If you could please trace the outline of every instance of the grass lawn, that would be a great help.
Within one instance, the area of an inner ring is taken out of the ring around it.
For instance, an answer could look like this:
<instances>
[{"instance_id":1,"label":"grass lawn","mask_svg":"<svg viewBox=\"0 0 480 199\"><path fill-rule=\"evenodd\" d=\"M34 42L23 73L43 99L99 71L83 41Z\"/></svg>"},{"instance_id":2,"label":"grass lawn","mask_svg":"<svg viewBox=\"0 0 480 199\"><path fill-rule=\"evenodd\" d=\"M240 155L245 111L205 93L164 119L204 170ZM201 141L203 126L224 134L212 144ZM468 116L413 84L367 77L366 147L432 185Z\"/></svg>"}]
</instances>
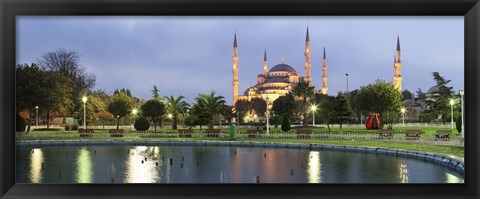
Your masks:
<instances>
[{"instance_id":1,"label":"grass lawn","mask_svg":"<svg viewBox=\"0 0 480 199\"><path fill-rule=\"evenodd\" d=\"M464 147L454 146L444 146L429 144L408 143L398 142L370 141L346 140L327 140L305 139L296 139L254 138L242 138L237 141L256 142L267 142L290 143L300 143L332 145L362 146L369 147L378 147L385 148L409 150L453 155L460 157L464 157ZM230 139L222 138L204 138L199 135L200 129L195 129L196 136L192 138L173 138L145 137L143 136L155 135L156 133L125 133L126 137L120 138L113 138L109 137L109 134L102 130L95 130L93 137L87 138L80 138L77 131L33 131L28 134L28 136L18 138L19 141L27 141L54 140L58 141L77 140L97 140L101 141L108 140L186 140L207 140L226 141ZM433 136L435 130L441 129L439 128L417 128L417 129L426 131L426 134L421 136ZM344 128L342 132L361 130L357 128ZM157 129L157 131L170 132L176 132L169 129ZM400 131L407 129L416 129L414 128L395 128L395 130ZM239 132L245 132L247 128L240 128ZM280 132L280 130L273 128L271 132ZM224 128L223 131L228 132L229 129ZM168 135L168 133L158 133L159 134ZM172 133L171 136L176 136L176 133Z\"/></svg>"}]
</instances>

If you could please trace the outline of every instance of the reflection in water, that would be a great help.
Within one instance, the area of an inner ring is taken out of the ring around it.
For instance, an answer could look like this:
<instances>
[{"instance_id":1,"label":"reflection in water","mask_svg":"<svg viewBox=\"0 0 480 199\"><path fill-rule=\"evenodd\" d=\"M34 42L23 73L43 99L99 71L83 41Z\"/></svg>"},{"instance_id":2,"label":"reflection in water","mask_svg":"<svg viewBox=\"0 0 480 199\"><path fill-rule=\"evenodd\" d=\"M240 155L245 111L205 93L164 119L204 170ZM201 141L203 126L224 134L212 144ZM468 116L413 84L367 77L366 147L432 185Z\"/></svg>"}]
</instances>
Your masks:
<instances>
[{"instance_id":1,"label":"reflection in water","mask_svg":"<svg viewBox=\"0 0 480 199\"><path fill-rule=\"evenodd\" d=\"M449 173L445 173L446 177L446 182L449 183L463 183L464 181L464 179L459 178Z\"/></svg>"},{"instance_id":2,"label":"reflection in water","mask_svg":"<svg viewBox=\"0 0 480 199\"><path fill-rule=\"evenodd\" d=\"M408 183L409 181L409 175L407 165L403 163L400 163L399 168L399 175L400 183Z\"/></svg>"},{"instance_id":3,"label":"reflection in water","mask_svg":"<svg viewBox=\"0 0 480 199\"><path fill-rule=\"evenodd\" d=\"M160 177L159 172L160 168L157 168L155 161L158 158L152 159L152 157L159 157L160 151L159 147L136 146L134 149L134 153L130 153L127 159L127 169L126 174L125 183L153 183L157 182L158 178ZM161 163L160 165L157 167L161 167ZM147 157L147 160L144 159Z\"/></svg>"},{"instance_id":4,"label":"reflection in water","mask_svg":"<svg viewBox=\"0 0 480 199\"><path fill-rule=\"evenodd\" d=\"M29 172L30 180L32 183L41 183L42 181L42 164L44 160L44 155L42 149L32 149L31 153L30 164L30 168Z\"/></svg>"},{"instance_id":5,"label":"reflection in water","mask_svg":"<svg viewBox=\"0 0 480 199\"><path fill-rule=\"evenodd\" d=\"M255 183L258 175L261 183L370 183L374 182L389 183L464 183L463 175L443 166L420 160L369 154L328 151L312 151L301 149L232 148L203 146L125 146L48 146L40 148L30 147L17 147L16 183L110 183L111 179L116 183ZM175 159L174 163L170 164L170 159ZM75 154L69 156L63 154Z\"/></svg>"},{"instance_id":6,"label":"reflection in water","mask_svg":"<svg viewBox=\"0 0 480 199\"><path fill-rule=\"evenodd\" d=\"M77 160L77 168L76 179L77 183L90 183L94 182L93 167L92 158L90 153L87 149L87 148L84 147L79 150Z\"/></svg>"},{"instance_id":7,"label":"reflection in water","mask_svg":"<svg viewBox=\"0 0 480 199\"><path fill-rule=\"evenodd\" d=\"M317 151L310 151L309 155L308 166L308 182L311 183L320 183L321 181L321 170L320 153Z\"/></svg>"}]
</instances>

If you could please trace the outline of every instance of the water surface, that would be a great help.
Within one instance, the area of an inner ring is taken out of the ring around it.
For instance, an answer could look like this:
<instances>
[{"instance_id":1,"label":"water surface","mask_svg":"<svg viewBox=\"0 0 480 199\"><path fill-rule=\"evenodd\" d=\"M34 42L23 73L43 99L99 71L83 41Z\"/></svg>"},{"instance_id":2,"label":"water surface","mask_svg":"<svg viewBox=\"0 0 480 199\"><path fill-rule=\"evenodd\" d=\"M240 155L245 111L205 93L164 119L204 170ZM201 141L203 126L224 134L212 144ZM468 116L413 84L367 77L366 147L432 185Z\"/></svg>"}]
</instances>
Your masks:
<instances>
[{"instance_id":1,"label":"water surface","mask_svg":"<svg viewBox=\"0 0 480 199\"><path fill-rule=\"evenodd\" d=\"M114 145L112 146L69 146L17 147L16 164L16 177L17 183L113 183L143 183L256 183L258 175L260 183L463 183L464 179L462 175L449 168L421 160L399 157L363 153L336 151L313 151L302 149L267 148L251 147L182 146L144 146Z\"/></svg>"}]
</instances>

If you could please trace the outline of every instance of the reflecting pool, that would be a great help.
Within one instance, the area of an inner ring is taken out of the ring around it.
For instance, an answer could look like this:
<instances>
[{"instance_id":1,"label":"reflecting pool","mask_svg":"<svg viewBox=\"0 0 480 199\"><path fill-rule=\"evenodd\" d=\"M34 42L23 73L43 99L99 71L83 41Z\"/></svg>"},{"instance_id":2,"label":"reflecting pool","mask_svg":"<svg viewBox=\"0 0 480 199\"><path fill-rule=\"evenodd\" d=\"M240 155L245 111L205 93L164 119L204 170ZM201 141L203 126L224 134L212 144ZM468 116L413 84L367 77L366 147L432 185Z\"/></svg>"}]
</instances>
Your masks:
<instances>
[{"instance_id":1,"label":"reflecting pool","mask_svg":"<svg viewBox=\"0 0 480 199\"><path fill-rule=\"evenodd\" d=\"M191 183L262 183L464 183L464 176L449 168L432 163L417 159L363 153L336 151L313 151L304 149L278 148L243 147L189 146L147 146L114 145L110 146L52 146L32 147L22 146L17 147L16 164L16 183Z\"/></svg>"}]
</instances>

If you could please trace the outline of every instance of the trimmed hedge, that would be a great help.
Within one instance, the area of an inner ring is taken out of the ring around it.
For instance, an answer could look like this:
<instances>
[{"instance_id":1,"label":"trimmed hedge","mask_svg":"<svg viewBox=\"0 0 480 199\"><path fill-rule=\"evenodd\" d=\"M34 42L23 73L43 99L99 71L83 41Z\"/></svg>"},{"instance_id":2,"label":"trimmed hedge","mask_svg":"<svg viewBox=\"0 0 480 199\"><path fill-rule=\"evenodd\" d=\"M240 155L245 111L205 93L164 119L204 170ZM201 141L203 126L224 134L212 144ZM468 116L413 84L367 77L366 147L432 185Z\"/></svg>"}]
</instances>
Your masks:
<instances>
[{"instance_id":1,"label":"trimmed hedge","mask_svg":"<svg viewBox=\"0 0 480 199\"><path fill-rule=\"evenodd\" d=\"M287 114L285 114L284 113L282 122L281 127L282 131L286 132L287 131L291 130L291 128L290 119L289 119Z\"/></svg>"},{"instance_id":2,"label":"trimmed hedge","mask_svg":"<svg viewBox=\"0 0 480 199\"><path fill-rule=\"evenodd\" d=\"M150 122L144 117L139 117L141 118L136 119L134 124L134 128L138 131L146 131L148 130L150 126Z\"/></svg>"}]
</instances>

